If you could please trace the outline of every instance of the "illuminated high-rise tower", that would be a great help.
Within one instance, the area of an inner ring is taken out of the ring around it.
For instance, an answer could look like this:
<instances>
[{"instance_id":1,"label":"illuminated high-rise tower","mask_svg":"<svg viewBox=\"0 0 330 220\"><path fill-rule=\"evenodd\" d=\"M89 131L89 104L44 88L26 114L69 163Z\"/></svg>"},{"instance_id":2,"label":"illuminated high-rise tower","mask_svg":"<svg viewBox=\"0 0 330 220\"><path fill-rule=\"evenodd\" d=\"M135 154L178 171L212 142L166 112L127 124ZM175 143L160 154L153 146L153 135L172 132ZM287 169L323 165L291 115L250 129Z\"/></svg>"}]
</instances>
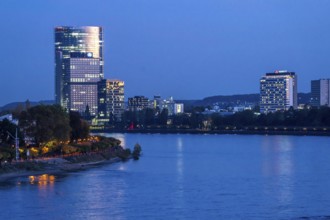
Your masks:
<instances>
[{"instance_id":1,"label":"illuminated high-rise tower","mask_svg":"<svg viewBox=\"0 0 330 220\"><path fill-rule=\"evenodd\" d=\"M267 113L271 112L288 110L290 107L297 108L297 76L294 72L290 72L284 70L280 71L276 71L273 73L268 73L260 79L260 113Z\"/></svg>"},{"instance_id":2,"label":"illuminated high-rise tower","mask_svg":"<svg viewBox=\"0 0 330 220\"><path fill-rule=\"evenodd\" d=\"M121 121L122 119L122 114L123 114L125 110L124 99L124 82L125 81L112 79L113 80L105 80L105 79L98 82L98 118L100 122L103 120L103 122L112 122Z\"/></svg>"},{"instance_id":3,"label":"illuminated high-rise tower","mask_svg":"<svg viewBox=\"0 0 330 220\"><path fill-rule=\"evenodd\" d=\"M96 115L97 111L97 82L104 78L103 63L103 31L101 27L94 26L76 27L61 26L55 28L55 102L68 110L73 110L81 112L88 106L91 111L92 115Z\"/></svg>"}]
</instances>

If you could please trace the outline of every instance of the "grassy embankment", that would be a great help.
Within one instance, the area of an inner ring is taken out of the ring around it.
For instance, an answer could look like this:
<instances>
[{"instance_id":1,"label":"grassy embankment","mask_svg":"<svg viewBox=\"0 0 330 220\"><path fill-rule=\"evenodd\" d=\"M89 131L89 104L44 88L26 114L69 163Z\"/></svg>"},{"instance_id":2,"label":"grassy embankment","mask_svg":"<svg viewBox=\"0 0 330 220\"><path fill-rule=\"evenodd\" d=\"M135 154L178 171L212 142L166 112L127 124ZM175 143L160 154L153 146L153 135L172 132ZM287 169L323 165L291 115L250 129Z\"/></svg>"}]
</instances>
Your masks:
<instances>
[{"instance_id":1,"label":"grassy embankment","mask_svg":"<svg viewBox=\"0 0 330 220\"><path fill-rule=\"evenodd\" d=\"M87 140L83 140L79 142L60 146L61 150L60 149L61 154L58 154L59 150L58 151L59 146L54 146L53 148L49 148L47 152L41 155L35 156L26 160L14 161L10 163L8 162L2 163L0 170L0 180L20 176L45 173L52 173L52 174L76 170L85 169L98 164L109 163L126 160L131 158L138 159L140 155L141 148L137 143L132 153L130 149L124 149L120 144L119 140L112 138L108 138L97 136ZM42 147L40 151L42 151Z\"/></svg>"}]
</instances>

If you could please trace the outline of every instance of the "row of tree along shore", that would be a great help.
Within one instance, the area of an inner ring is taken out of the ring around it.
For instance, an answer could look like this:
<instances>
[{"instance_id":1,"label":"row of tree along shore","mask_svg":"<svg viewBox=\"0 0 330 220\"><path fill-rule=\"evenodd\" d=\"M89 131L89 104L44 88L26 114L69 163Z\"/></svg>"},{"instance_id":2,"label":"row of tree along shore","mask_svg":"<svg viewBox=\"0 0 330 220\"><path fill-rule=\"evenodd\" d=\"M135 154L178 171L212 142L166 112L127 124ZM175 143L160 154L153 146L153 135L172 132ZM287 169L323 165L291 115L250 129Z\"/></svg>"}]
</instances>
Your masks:
<instances>
[{"instance_id":1,"label":"row of tree along shore","mask_svg":"<svg viewBox=\"0 0 330 220\"><path fill-rule=\"evenodd\" d=\"M153 128L131 129L117 129L113 128L103 129L96 129L92 131L96 133L100 132L113 133L130 133L153 134L244 134L248 135L249 134L272 135L288 135L311 136L330 136L330 127L326 128L304 127L253 127L240 128L234 127L227 127L223 129L212 130L194 129L184 128L158 127Z\"/></svg>"},{"instance_id":2,"label":"row of tree along shore","mask_svg":"<svg viewBox=\"0 0 330 220\"><path fill-rule=\"evenodd\" d=\"M89 124L80 117L79 113L75 112L66 113L59 105L39 105L22 111L16 116L19 120L19 124L16 125L7 120L0 121L0 167L4 172L6 167L10 170L9 164L17 157L20 159L14 163L16 164L28 161L42 160L46 161L54 157L62 158L71 163L75 161L71 158L80 158L85 159L87 163L89 158L96 158L89 155L100 155L99 159L109 159L117 157L124 160L130 158L138 159L141 151L141 146L136 144L133 151L122 147L120 140L110 137L94 136L90 135ZM18 141L17 146L20 148L16 152L15 139L16 133Z\"/></svg>"},{"instance_id":3,"label":"row of tree along shore","mask_svg":"<svg viewBox=\"0 0 330 220\"><path fill-rule=\"evenodd\" d=\"M208 114L202 113L202 108L196 107L190 112L183 114L169 116L165 108L160 112L153 109L146 109L141 111L129 112L125 112L123 116L123 120L119 122L113 122L101 129L108 132L129 132L152 133L225 133L248 134L285 134L308 135L330 135L330 108L326 107L294 110L293 107L286 111L281 111L265 114L261 114L252 110L248 110L229 115L224 116L218 113L214 113ZM92 131L98 131L96 128Z\"/></svg>"}]
</instances>

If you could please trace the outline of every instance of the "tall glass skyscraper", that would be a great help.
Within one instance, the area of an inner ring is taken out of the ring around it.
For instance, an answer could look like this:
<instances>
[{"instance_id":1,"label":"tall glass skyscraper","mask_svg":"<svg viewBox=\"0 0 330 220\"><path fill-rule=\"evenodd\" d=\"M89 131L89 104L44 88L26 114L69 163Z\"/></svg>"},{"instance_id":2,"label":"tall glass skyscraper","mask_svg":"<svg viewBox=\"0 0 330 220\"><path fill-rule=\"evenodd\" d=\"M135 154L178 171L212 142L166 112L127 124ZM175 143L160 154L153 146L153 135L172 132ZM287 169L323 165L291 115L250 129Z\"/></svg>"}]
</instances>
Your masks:
<instances>
[{"instance_id":1,"label":"tall glass skyscraper","mask_svg":"<svg viewBox=\"0 0 330 220\"><path fill-rule=\"evenodd\" d=\"M55 99L56 103L67 109L82 112L86 107L88 105L92 115L96 115L97 111L97 82L104 78L103 64L103 31L101 27L93 26L79 27L61 26L55 28Z\"/></svg>"}]
</instances>

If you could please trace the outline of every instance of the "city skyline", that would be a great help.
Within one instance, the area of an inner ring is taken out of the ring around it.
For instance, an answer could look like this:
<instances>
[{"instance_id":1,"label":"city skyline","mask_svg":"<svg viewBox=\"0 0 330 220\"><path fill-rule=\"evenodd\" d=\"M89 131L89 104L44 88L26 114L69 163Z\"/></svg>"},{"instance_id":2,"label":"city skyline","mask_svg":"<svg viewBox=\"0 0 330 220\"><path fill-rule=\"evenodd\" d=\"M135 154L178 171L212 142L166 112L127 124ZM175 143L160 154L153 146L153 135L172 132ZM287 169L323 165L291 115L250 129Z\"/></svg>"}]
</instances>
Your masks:
<instances>
[{"instance_id":1,"label":"city skyline","mask_svg":"<svg viewBox=\"0 0 330 220\"><path fill-rule=\"evenodd\" d=\"M54 99L54 43L53 28L60 25L77 26L101 25L106 31L105 38L104 78L119 78L125 81L125 96L143 95L150 97L157 95L164 97L174 96L178 99L198 99L208 96L238 94L259 93L259 78L267 72L284 69L296 72L299 76L298 92L310 92L310 81L329 77L330 65L328 61L330 46L327 40L330 36L330 30L326 30L330 23L330 16L327 12L330 7L330 1L301 1L299 5L291 1L265 2L254 0L248 2L232 1L179 1L156 2L144 1L129 1L123 3L119 1L98 1L99 4L84 4L88 1L71 1L64 4L68 7L62 7L64 1L60 0L55 3L36 0L27 2L15 1L0 1L0 11L6 19L2 20L3 33L0 38L4 46L1 56L2 66L1 92L8 94L0 100L0 106L11 102L29 99L34 101ZM99 13L89 13L95 10Z\"/></svg>"}]
</instances>

